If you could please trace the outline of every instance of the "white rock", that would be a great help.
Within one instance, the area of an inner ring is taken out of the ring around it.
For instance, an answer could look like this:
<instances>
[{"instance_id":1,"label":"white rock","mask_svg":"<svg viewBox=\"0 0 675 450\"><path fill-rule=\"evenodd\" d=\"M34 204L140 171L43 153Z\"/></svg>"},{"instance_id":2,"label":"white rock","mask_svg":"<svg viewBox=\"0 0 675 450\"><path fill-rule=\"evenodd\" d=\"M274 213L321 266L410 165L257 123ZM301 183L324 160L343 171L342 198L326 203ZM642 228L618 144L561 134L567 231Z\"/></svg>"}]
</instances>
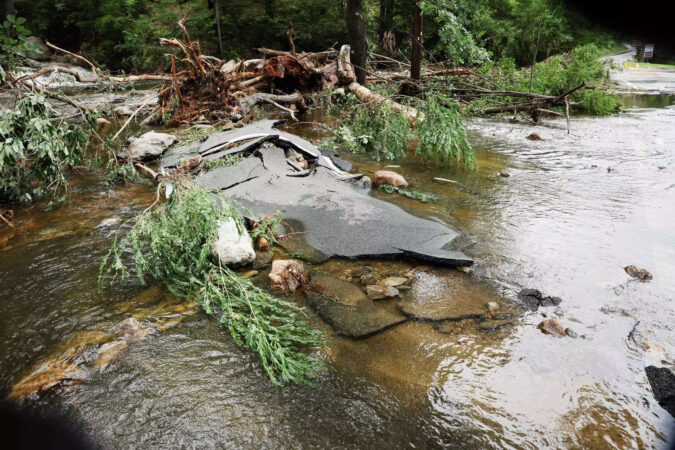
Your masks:
<instances>
[{"instance_id":1,"label":"white rock","mask_svg":"<svg viewBox=\"0 0 675 450\"><path fill-rule=\"evenodd\" d=\"M131 138L129 141L129 146L127 151L130 157L134 160L142 160L142 161L155 159L159 156L171 145L177 140L174 135L150 131L137 138Z\"/></svg>"},{"instance_id":2,"label":"white rock","mask_svg":"<svg viewBox=\"0 0 675 450\"><path fill-rule=\"evenodd\" d=\"M221 263L228 266L239 266L248 264L254 261L256 256L252 240L248 233L244 229L240 235L235 219L230 218L219 223L218 234L218 238L213 244L213 248Z\"/></svg>"}]
</instances>

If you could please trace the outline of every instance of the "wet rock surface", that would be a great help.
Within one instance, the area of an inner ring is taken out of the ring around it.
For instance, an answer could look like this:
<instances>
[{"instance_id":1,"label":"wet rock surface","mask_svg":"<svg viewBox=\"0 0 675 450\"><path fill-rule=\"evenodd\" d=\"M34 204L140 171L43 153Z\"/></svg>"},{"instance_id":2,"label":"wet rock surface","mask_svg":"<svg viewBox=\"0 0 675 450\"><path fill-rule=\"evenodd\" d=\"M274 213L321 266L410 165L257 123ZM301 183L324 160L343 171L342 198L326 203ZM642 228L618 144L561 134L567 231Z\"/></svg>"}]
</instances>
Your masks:
<instances>
[{"instance_id":1,"label":"wet rock surface","mask_svg":"<svg viewBox=\"0 0 675 450\"><path fill-rule=\"evenodd\" d=\"M472 295L476 290L475 282L468 275L460 274L450 277L442 277L429 272L416 272L411 290L409 290L405 297L399 304L401 311L415 320L428 321L458 321L466 319L480 319L486 317L485 299Z\"/></svg>"},{"instance_id":2,"label":"wet rock surface","mask_svg":"<svg viewBox=\"0 0 675 450\"><path fill-rule=\"evenodd\" d=\"M176 141L176 137L170 134L164 133L158 133L154 131L150 131L137 138L130 138L127 151L129 157L134 160L147 161L155 159L161 155L164 151ZM120 157L126 157L126 154L121 154Z\"/></svg>"},{"instance_id":3,"label":"wet rock surface","mask_svg":"<svg viewBox=\"0 0 675 450\"><path fill-rule=\"evenodd\" d=\"M652 274L644 268L640 268L634 265L629 265L624 268L625 272L632 277L643 281L647 281L653 278Z\"/></svg>"},{"instance_id":4,"label":"wet rock surface","mask_svg":"<svg viewBox=\"0 0 675 450\"><path fill-rule=\"evenodd\" d=\"M281 210L285 221L299 231L294 240L312 248L316 252L304 251L312 262L320 262L334 256L350 258L409 256L445 265L470 265L472 260L452 245L459 234L447 225L413 216L395 205L369 196L369 190L361 175L347 175L339 169L312 144L298 137L273 128L275 121L260 121L252 125L222 133L214 133L203 141L169 151L159 164L163 167L175 167L182 160L195 155L224 150L227 145L244 140L266 137L274 146L258 149L254 155L233 166L210 171L198 177L196 182L212 191L217 191L234 200L257 216L271 215ZM284 148L292 148L310 162L310 170L298 171L287 162ZM282 246L301 244L285 241Z\"/></svg>"},{"instance_id":5,"label":"wet rock surface","mask_svg":"<svg viewBox=\"0 0 675 450\"><path fill-rule=\"evenodd\" d=\"M542 321L537 327L544 333L556 337L562 337L566 336L566 332L564 327L555 319L548 318Z\"/></svg>"},{"instance_id":6,"label":"wet rock surface","mask_svg":"<svg viewBox=\"0 0 675 450\"><path fill-rule=\"evenodd\" d=\"M674 417L675 417L675 374L668 369L663 367L647 366L645 371L655 398L661 407L662 407Z\"/></svg>"},{"instance_id":7,"label":"wet rock surface","mask_svg":"<svg viewBox=\"0 0 675 450\"><path fill-rule=\"evenodd\" d=\"M379 170L374 173L372 180L373 185L390 185L395 187L404 188L408 188L408 183L403 176L395 172L386 170Z\"/></svg>"},{"instance_id":8,"label":"wet rock surface","mask_svg":"<svg viewBox=\"0 0 675 450\"><path fill-rule=\"evenodd\" d=\"M384 285L370 285L366 287L367 296L371 299L376 300L395 297L399 294L399 290L392 286Z\"/></svg>"},{"instance_id":9,"label":"wet rock surface","mask_svg":"<svg viewBox=\"0 0 675 450\"><path fill-rule=\"evenodd\" d=\"M522 303L524 307L532 311L536 311L540 307L558 306L563 301L558 297L546 296L540 291L536 289L522 289L518 294L518 298Z\"/></svg>"}]
</instances>

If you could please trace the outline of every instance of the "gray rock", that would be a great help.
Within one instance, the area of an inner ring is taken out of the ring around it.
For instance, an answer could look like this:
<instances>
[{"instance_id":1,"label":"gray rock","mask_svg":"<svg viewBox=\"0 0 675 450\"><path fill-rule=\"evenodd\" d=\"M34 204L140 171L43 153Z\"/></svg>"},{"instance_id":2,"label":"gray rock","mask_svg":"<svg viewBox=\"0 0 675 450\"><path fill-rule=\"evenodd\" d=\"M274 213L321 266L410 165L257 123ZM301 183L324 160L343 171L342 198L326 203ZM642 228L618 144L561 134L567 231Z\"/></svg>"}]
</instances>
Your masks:
<instances>
[{"instance_id":1,"label":"gray rock","mask_svg":"<svg viewBox=\"0 0 675 450\"><path fill-rule=\"evenodd\" d=\"M30 49L27 53L27 57L38 61L49 61L51 54L50 50L45 44L41 38L35 36L27 37L25 42L30 45Z\"/></svg>"},{"instance_id":2,"label":"gray rock","mask_svg":"<svg viewBox=\"0 0 675 450\"><path fill-rule=\"evenodd\" d=\"M369 298L373 300L377 300L381 299L390 298L397 296L400 292L395 287L387 285L370 285L366 287L366 293Z\"/></svg>"},{"instance_id":3,"label":"gray rock","mask_svg":"<svg viewBox=\"0 0 675 450\"><path fill-rule=\"evenodd\" d=\"M113 109L113 112L116 116L121 117L127 117L132 116L133 112L129 107L125 106L118 106Z\"/></svg>"},{"instance_id":4,"label":"gray rock","mask_svg":"<svg viewBox=\"0 0 675 450\"><path fill-rule=\"evenodd\" d=\"M253 245L253 241L246 230L240 231L234 219L230 218L219 223L218 230L218 238L213 244L213 249L222 264L227 266L234 267L245 265L254 261L256 254Z\"/></svg>"},{"instance_id":5,"label":"gray rock","mask_svg":"<svg viewBox=\"0 0 675 450\"><path fill-rule=\"evenodd\" d=\"M645 371L655 398L661 407L662 407L674 417L675 417L675 375L668 369L663 367L659 368L654 366L646 366Z\"/></svg>"},{"instance_id":6,"label":"gray rock","mask_svg":"<svg viewBox=\"0 0 675 450\"><path fill-rule=\"evenodd\" d=\"M565 331L566 335L574 339L578 337L578 333L572 329L570 328L566 328Z\"/></svg>"},{"instance_id":7,"label":"gray rock","mask_svg":"<svg viewBox=\"0 0 675 450\"><path fill-rule=\"evenodd\" d=\"M164 151L176 141L175 136L164 133L158 133L154 131L150 131L137 138L133 138L129 139L127 153L131 159L141 161L147 161L155 159L161 155ZM118 156L125 157L126 155L122 154Z\"/></svg>"}]
</instances>

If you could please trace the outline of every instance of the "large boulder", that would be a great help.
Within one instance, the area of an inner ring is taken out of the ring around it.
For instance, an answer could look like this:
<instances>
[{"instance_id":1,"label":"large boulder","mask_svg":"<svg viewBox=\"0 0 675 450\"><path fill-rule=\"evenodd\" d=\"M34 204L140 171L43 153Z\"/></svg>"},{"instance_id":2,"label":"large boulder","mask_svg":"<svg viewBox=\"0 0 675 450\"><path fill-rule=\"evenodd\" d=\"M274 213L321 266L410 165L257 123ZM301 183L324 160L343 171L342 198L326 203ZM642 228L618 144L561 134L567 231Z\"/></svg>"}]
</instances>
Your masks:
<instances>
[{"instance_id":1,"label":"large boulder","mask_svg":"<svg viewBox=\"0 0 675 450\"><path fill-rule=\"evenodd\" d=\"M150 131L137 138L130 138L128 142L128 147L127 152L129 157L134 160L147 161L155 159L161 155L164 151L176 141L176 139L174 135L163 133L158 133L154 131Z\"/></svg>"},{"instance_id":2,"label":"large boulder","mask_svg":"<svg viewBox=\"0 0 675 450\"><path fill-rule=\"evenodd\" d=\"M376 171L372 179L373 185L390 185L401 188L408 188L408 183L404 177L399 174L392 171L380 170Z\"/></svg>"},{"instance_id":3,"label":"large boulder","mask_svg":"<svg viewBox=\"0 0 675 450\"><path fill-rule=\"evenodd\" d=\"M674 417L675 417L675 375L669 369L662 367L648 366L644 368L655 398L661 407L662 407Z\"/></svg>"},{"instance_id":4,"label":"large boulder","mask_svg":"<svg viewBox=\"0 0 675 450\"><path fill-rule=\"evenodd\" d=\"M218 238L213 244L213 250L220 260L221 264L232 267L240 266L248 264L254 261L256 257L252 239L245 230L240 231L234 219L229 217L228 219L219 223L218 232Z\"/></svg>"},{"instance_id":5,"label":"large boulder","mask_svg":"<svg viewBox=\"0 0 675 450\"><path fill-rule=\"evenodd\" d=\"M27 57L38 61L47 61L50 59L51 53L49 49L42 40L41 38L35 36L31 36L26 39L26 44L30 44L30 49L27 53Z\"/></svg>"}]
</instances>

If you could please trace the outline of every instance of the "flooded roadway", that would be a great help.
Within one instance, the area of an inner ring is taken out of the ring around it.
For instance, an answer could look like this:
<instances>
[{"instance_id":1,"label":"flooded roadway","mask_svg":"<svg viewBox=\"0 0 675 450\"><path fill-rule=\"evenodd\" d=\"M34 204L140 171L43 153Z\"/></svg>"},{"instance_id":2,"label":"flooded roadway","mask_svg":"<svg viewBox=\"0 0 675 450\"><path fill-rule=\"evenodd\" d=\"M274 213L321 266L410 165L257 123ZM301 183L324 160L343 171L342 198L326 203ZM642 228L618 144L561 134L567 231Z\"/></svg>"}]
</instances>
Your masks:
<instances>
[{"instance_id":1,"label":"flooded roadway","mask_svg":"<svg viewBox=\"0 0 675 450\"><path fill-rule=\"evenodd\" d=\"M551 121L541 126L511 124L506 121L473 120L468 127L480 166L476 172L430 167L410 160L381 163L355 159L356 170L368 173L393 163L416 190L442 195L441 202L426 204L377 191L372 194L391 201L416 214L447 222L467 235L467 251L476 261L471 276L449 269L435 269L410 261L330 261L313 269L339 277L368 265L383 274L420 273L421 295L452 297L453 291L479 305L496 298L504 305L516 305L519 289L533 287L563 299L561 306L519 314L514 324L490 333L469 319L441 327L437 323L410 321L359 342L337 336L312 312L308 319L333 339L323 354L330 368L310 387L274 388L251 354L237 347L217 322L201 313L183 316L177 325L131 345L115 364L82 377L84 381L56 387L28 404L38 408L49 404L69 416L96 443L105 447L353 447L518 447L664 448L675 441L674 420L654 400L644 373L645 364L672 366L675 344L675 158L675 108L637 108L613 118L573 118L569 136L564 121ZM82 331L110 330L135 311L157 311L179 301L159 292L134 298L143 288L133 280L99 294L96 287L97 267L110 242L109 227L94 228L107 218L125 220L152 201L152 189L130 186L111 189L84 175L72 187L69 201L50 212L40 205L17 211L17 234L0 231L0 349L0 386L8 389L36 364L59 355L60 347ZM557 339L543 334L535 327L546 314L576 331L581 337ZM631 281L622 268L630 263L650 269L655 279L646 283ZM457 183L435 184L432 177L448 178ZM89 357L84 351L76 362L84 365ZM543 140L525 139L535 131Z\"/></svg>"}]
</instances>

